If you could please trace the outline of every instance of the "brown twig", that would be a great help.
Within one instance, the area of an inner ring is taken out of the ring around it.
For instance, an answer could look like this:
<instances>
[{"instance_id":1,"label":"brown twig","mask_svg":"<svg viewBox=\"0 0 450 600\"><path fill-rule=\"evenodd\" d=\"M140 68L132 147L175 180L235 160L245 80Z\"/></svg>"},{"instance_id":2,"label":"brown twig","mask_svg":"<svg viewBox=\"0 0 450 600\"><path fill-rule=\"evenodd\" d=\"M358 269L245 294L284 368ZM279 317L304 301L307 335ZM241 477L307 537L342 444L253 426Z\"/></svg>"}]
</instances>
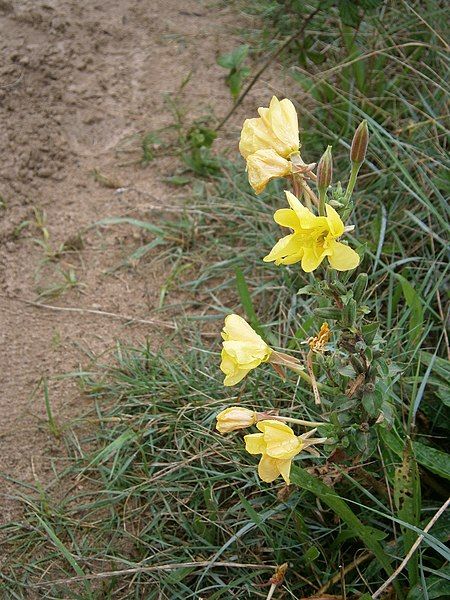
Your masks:
<instances>
[{"instance_id":1,"label":"brown twig","mask_svg":"<svg viewBox=\"0 0 450 600\"><path fill-rule=\"evenodd\" d=\"M448 507L450 503L450 496L439 510L438 510L424 529L422 534L420 534L401 563L394 572L372 595L372 600L376 599L390 584L400 573L405 567L423 540L425 536L424 536L432 527Z\"/></svg>"},{"instance_id":2,"label":"brown twig","mask_svg":"<svg viewBox=\"0 0 450 600\"><path fill-rule=\"evenodd\" d=\"M321 400L316 379L314 374L313 365L313 352L309 351L307 355L306 364L308 373L310 377L316 405L321 405Z\"/></svg>"},{"instance_id":3,"label":"brown twig","mask_svg":"<svg viewBox=\"0 0 450 600\"><path fill-rule=\"evenodd\" d=\"M319 6L304 20L299 30L294 33L269 57L255 75L245 89L238 98L232 107L216 128L216 132L221 129L229 119L264 72L275 59L298 37L302 35L309 23L320 10L320 3Z\"/></svg>"},{"instance_id":4,"label":"brown twig","mask_svg":"<svg viewBox=\"0 0 450 600\"><path fill-rule=\"evenodd\" d=\"M130 316L94 309L88 309L76 307L62 307L50 305L23 299L16 298L14 299L28 305L55 311L80 313L83 314L91 314L109 317L131 322L153 325L171 329L176 331L177 327L175 324L155 319L143 319Z\"/></svg>"}]
</instances>

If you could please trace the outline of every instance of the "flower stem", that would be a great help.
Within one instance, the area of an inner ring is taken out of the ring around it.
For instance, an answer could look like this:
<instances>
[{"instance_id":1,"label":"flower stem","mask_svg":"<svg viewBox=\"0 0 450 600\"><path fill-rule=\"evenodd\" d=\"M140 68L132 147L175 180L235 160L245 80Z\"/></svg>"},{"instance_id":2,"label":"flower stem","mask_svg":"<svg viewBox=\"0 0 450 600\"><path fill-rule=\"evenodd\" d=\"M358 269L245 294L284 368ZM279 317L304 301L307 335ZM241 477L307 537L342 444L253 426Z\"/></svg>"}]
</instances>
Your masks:
<instances>
[{"instance_id":1,"label":"flower stem","mask_svg":"<svg viewBox=\"0 0 450 600\"><path fill-rule=\"evenodd\" d=\"M285 365L296 373L313 388L312 383L311 377L303 370L301 369L296 369L294 365ZM335 389L330 386L327 385L316 381L317 389L325 391L329 393L335 393L336 391Z\"/></svg>"},{"instance_id":2,"label":"flower stem","mask_svg":"<svg viewBox=\"0 0 450 600\"><path fill-rule=\"evenodd\" d=\"M309 427L318 427L323 425L327 425L328 424L324 422L320 422L308 421L291 417L287 417L276 415L278 416L270 416L270 419L278 420L292 423L302 425ZM327 438L322 438L325 439Z\"/></svg>"},{"instance_id":3,"label":"flower stem","mask_svg":"<svg viewBox=\"0 0 450 600\"><path fill-rule=\"evenodd\" d=\"M319 207L318 205L319 216L325 216L325 208L326 194L326 190L322 190L324 191L320 191L319 196Z\"/></svg>"},{"instance_id":4,"label":"flower stem","mask_svg":"<svg viewBox=\"0 0 450 600\"><path fill-rule=\"evenodd\" d=\"M345 194L345 200L347 201L351 198L356 182L359 171L362 164L363 163L353 162L352 165L350 177Z\"/></svg>"}]
</instances>

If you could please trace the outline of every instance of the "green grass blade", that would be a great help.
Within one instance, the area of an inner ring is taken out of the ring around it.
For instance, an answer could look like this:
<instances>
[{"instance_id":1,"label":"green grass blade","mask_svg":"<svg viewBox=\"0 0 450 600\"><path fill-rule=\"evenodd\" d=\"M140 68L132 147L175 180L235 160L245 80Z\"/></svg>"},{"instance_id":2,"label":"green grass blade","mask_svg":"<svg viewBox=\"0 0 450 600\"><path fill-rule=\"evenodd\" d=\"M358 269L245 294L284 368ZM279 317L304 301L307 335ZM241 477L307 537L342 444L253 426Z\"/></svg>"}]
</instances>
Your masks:
<instances>
[{"instance_id":1,"label":"green grass blade","mask_svg":"<svg viewBox=\"0 0 450 600\"><path fill-rule=\"evenodd\" d=\"M365 526L342 498L331 488L326 485L320 480L309 474L306 470L301 468L293 464L291 475L291 482L311 492L332 509L361 540L366 546L371 551L382 566L389 577L392 573L391 558L384 550L373 534L373 529ZM398 598L405 598L398 582L393 582Z\"/></svg>"}]
</instances>

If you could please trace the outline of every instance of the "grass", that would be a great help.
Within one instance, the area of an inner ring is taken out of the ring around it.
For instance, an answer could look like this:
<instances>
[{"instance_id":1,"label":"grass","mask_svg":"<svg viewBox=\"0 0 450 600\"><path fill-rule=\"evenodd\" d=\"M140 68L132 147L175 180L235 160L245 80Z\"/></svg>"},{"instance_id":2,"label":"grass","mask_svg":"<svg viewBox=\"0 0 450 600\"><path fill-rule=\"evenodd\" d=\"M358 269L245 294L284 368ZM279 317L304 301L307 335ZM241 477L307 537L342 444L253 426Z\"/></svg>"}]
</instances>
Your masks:
<instances>
[{"instance_id":1,"label":"grass","mask_svg":"<svg viewBox=\"0 0 450 600\"><path fill-rule=\"evenodd\" d=\"M157 350L118 345L114 359L77 375L80 387L92 400L92 410L84 416L83 427L65 432L69 459L47 490L23 487L24 519L3 526L8 542L1 573L4 597L10 598L208 598L267 598L275 566L288 562L287 576L274 597L298 598L327 593L354 599L377 588L386 580L383 559L394 569L447 497L446 479L450 478L450 463L445 442L449 425L449 368L445 339L448 219L447 109L443 78L431 75L444 72L445 54L439 31L442 8L430 0L418 15L391 5L364 18L353 42L341 32L338 13L320 14L310 27L319 32L305 57L309 81L295 63L302 49L295 48L284 58L299 92L293 94L301 110L305 159L316 161L327 144L332 142L336 173L346 173L349 137L358 121L367 117L371 132L369 155L357 187L353 245L366 249L361 271L369 271L367 306L380 325L391 384L385 392L393 408L392 427L379 427L376 447L363 463L347 464L299 455L294 480L298 488L261 484L256 477L254 459L242 451L242 434L223 437L214 432L214 415L223 407L238 400L250 408L275 408L320 421L310 388L300 379L281 380L268 367L259 369L238 388L224 389L218 368L219 332L224 316L233 310L245 314L273 344L302 356L304 340L321 324L314 315L315 299L298 293L310 280L295 267L278 268L261 261L280 233L272 220L273 209L284 206L281 182L274 182L266 193L256 198L248 186L241 160L219 157L221 169L211 180L197 180L182 217L153 230L169 270L161 298L161 311L179 309L182 327ZM416 554L397 578L398 587L391 597L415 599L445 597L449 576L448 536L449 512L445 512L425 537ZM381 62L369 66L366 60L348 65L362 51L396 46L377 55ZM315 64L311 57L328 46L333 50ZM263 46L267 31L253 31ZM398 49L406 43L427 43L421 46ZM274 11L280 3L259 3ZM352 67L365 64L364 73Z\"/></svg>"}]
</instances>

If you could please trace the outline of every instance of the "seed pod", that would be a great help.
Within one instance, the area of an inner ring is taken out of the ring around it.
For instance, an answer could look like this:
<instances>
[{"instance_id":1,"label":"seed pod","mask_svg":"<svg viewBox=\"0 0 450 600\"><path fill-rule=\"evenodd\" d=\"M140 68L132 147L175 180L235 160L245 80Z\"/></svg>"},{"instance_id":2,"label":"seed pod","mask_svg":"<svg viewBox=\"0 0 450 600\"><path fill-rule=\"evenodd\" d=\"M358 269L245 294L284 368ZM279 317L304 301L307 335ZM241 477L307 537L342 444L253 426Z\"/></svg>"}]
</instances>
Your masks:
<instances>
[{"instance_id":1,"label":"seed pod","mask_svg":"<svg viewBox=\"0 0 450 600\"><path fill-rule=\"evenodd\" d=\"M364 366L360 360L355 355L351 355L349 358L351 364L357 373L365 373L366 370Z\"/></svg>"},{"instance_id":2,"label":"seed pod","mask_svg":"<svg viewBox=\"0 0 450 600\"><path fill-rule=\"evenodd\" d=\"M329 284L330 289L339 295L343 295L347 293L347 289L345 285L341 282L339 280L335 280L333 283Z\"/></svg>"},{"instance_id":3,"label":"seed pod","mask_svg":"<svg viewBox=\"0 0 450 600\"><path fill-rule=\"evenodd\" d=\"M317 185L319 192L319 194L324 193L331 184L332 180L332 159L331 150L332 146L328 146L326 150L322 156L318 164L317 171Z\"/></svg>"},{"instance_id":4,"label":"seed pod","mask_svg":"<svg viewBox=\"0 0 450 600\"><path fill-rule=\"evenodd\" d=\"M352 142L350 154L350 158L352 163L361 164L365 159L366 154L369 140L369 134L368 130L367 121L363 120L358 127L355 132Z\"/></svg>"},{"instance_id":5,"label":"seed pod","mask_svg":"<svg viewBox=\"0 0 450 600\"><path fill-rule=\"evenodd\" d=\"M356 319L357 305L354 299L350 299L347 304L344 308L342 317L344 324L348 327L352 327L355 323Z\"/></svg>"},{"instance_id":6,"label":"seed pod","mask_svg":"<svg viewBox=\"0 0 450 600\"><path fill-rule=\"evenodd\" d=\"M360 302L363 297L365 291L367 286L368 281L368 277L367 273L360 273L357 277L353 285L353 297L356 302Z\"/></svg>"},{"instance_id":7,"label":"seed pod","mask_svg":"<svg viewBox=\"0 0 450 600\"><path fill-rule=\"evenodd\" d=\"M323 319L332 319L337 320L342 316L342 312L340 309L333 307L322 307L314 309L314 315Z\"/></svg>"}]
</instances>

